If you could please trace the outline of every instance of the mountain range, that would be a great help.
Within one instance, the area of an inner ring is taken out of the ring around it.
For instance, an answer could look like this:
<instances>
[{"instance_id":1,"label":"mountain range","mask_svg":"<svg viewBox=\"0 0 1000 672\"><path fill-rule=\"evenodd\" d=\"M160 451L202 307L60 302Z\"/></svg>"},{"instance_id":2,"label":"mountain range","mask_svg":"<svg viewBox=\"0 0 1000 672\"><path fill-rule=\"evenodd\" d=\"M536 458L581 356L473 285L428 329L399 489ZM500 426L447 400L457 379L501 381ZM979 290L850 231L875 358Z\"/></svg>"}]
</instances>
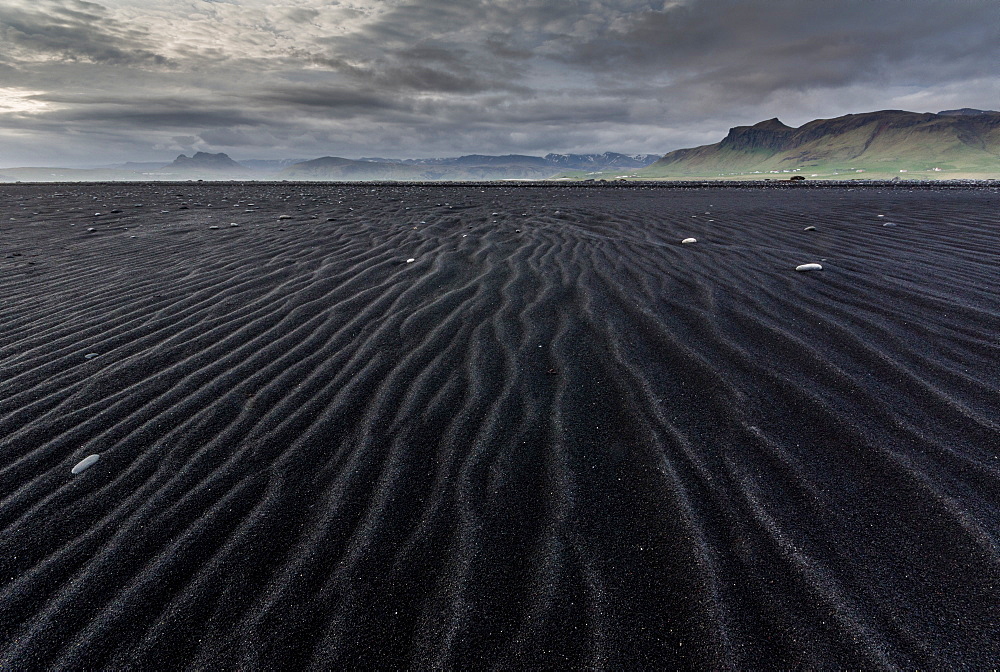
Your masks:
<instances>
[{"instance_id":1,"label":"mountain range","mask_svg":"<svg viewBox=\"0 0 1000 672\"><path fill-rule=\"evenodd\" d=\"M183 154L170 163L133 162L90 169L41 168L0 168L0 181L220 180L363 181L439 181L637 179L761 179L797 176L809 179L948 179L1000 179L1000 112L963 108L932 113L886 110L811 121L795 129L776 118L734 128L718 143L673 151L665 155L606 153L599 154L495 155L476 154L447 158L410 159L321 157L314 159L251 160L235 161L226 154L199 152L190 157Z\"/></svg>"},{"instance_id":2,"label":"mountain range","mask_svg":"<svg viewBox=\"0 0 1000 672\"><path fill-rule=\"evenodd\" d=\"M1000 176L1000 112L965 108L943 111L936 114L889 110L815 120L794 129L775 118L749 126L736 126L718 143L673 151L639 172L640 177L666 179L738 177L759 179L763 176L793 173L815 178L879 178L900 177L928 179Z\"/></svg>"},{"instance_id":3,"label":"mountain range","mask_svg":"<svg viewBox=\"0 0 1000 672\"><path fill-rule=\"evenodd\" d=\"M483 181L508 179L523 180L547 179L567 170L586 173L634 171L651 164L660 157L655 154L629 155L611 152L600 154L549 154L543 157L524 155L469 155L449 158L407 159L366 158L360 159L327 156L310 160L300 159L235 161L224 153L197 152L193 156L179 155L172 163L132 162L91 169L35 168L0 169L0 181L155 180L185 180L194 179L219 180L365 181L399 180L404 181Z\"/></svg>"}]
</instances>

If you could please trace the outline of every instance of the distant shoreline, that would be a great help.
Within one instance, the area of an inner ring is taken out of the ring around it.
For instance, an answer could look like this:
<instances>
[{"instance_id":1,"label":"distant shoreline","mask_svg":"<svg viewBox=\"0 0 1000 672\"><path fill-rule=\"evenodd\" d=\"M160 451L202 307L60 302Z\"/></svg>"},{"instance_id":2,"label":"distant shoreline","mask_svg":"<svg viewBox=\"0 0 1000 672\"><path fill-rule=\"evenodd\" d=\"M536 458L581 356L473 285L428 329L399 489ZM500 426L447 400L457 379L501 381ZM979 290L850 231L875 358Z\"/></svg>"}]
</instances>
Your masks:
<instances>
[{"instance_id":1,"label":"distant shoreline","mask_svg":"<svg viewBox=\"0 0 1000 672\"><path fill-rule=\"evenodd\" d=\"M652 179L618 180L566 180L562 179L530 180L515 179L480 181L415 181L373 180L369 181L305 180L221 180L199 179L177 180L82 180L42 181L36 180L0 181L0 187L52 185L179 185L187 184L222 185L301 185L380 186L408 185L423 187L497 187L603 188L690 188L703 186L741 188L770 188L783 187L799 189L807 188L866 187L921 187L932 188L955 187L994 187L1000 185L1000 177L978 179L966 179L960 178L923 180L910 178L894 180L878 180L864 179L840 180L810 179L799 181L776 179L719 179L698 178L666 180Z\"/></svg>"}]
</instances>

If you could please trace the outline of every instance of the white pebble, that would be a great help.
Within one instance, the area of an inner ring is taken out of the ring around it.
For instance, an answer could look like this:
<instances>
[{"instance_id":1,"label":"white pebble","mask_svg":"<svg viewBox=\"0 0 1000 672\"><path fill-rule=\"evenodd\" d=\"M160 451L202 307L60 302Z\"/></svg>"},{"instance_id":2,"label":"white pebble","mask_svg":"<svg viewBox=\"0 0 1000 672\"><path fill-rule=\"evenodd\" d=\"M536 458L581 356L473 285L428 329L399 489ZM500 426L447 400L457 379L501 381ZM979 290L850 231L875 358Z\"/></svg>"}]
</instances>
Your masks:
<instances>
[{"instance_id":1,"label":"white pebble","mask_svg":"<svg viewBox=\"0 0 1000 672\"><path fill-rule=\"evenodd\" d=\"M822 266L817 263L806 263L808 264L803 264L796 267L795 270L801 272L820 270L822 270Z\"/></svg>"},{"instance_id":2,"label":"white pebble","mask_svg":"<svg viewBox=\"0 0 1000 672\"><path fill-rule=\"evenodd\" d=\"M285 214L278 216L278 220L288 220L293 218L289 215Z\"/></svg>"},{"instance_id":3,"label":"white pebble","mask_svg":"<svg viewBox=\"0 0 1000 672\"><path fill-rule=\"evenodd\" d=\"M681 241L682 244L687 244L696 243L697 241L695 238L691 237L687 238L686 238Z\"/></svg>"},{"instance_id":4,"label":"white pebble","mask_svg":"<svg viewBox=\"0 0 1000 672\"><path fill-rule=\"evenodd\" d=\"M803 229L805 231L815 231L817 227L813 226L808 226Z\"/></svg>"},{"instance_id":5,"label":"white pebble","mask_svg":"<svg viewBox=\"0 0 1000 672\"><path fill-rule=\"evenodd\" d=\"M415 262L415 258L410 258L406 260L406 263L411 263Z\"/></svg>"},{"instance_id":6,"label":"white pebble","mask_svg":"<svg viewBox=\"0 0 1000 672\"><path fill-rule=\"evenodd\" d=\"M101 456L98 454L91 454L82 460L73 467L71 471L72 474L80 474L98 461Z\"/></svg>"}]
</instances>

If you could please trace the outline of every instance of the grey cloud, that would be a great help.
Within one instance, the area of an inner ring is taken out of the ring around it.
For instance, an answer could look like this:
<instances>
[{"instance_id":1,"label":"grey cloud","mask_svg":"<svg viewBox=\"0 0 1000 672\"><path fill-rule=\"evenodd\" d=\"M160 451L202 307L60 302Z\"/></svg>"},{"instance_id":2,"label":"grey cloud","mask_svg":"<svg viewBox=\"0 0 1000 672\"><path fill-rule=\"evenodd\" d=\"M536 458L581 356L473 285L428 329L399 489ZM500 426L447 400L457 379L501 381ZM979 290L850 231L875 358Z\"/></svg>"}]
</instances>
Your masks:
<instances>
[{"instance_id":1,"label":"grey cloud","mask_svg":"<svg viewBox=\"0 0 1000 672\"><path fill-rule=\"evenodd\" d=\"M295 108L315 108L337 116L361 114L367 111L406 109L405 100L379 92L348 87L317 84L284 82L268 84L257 91L250 91L245 94L245 99L259 105Z\"/></svg>"},{"instance_id":2,"label":"grey cloud","mask_svg":"<svg viewBox=\"0 0 1000 672\"><path fill-rule=\"evenodd\" d=\"M227 127L222 127L208 130L200 133L198 138L208 145L219 147L269 147L275 144L276 137L271 133L257 130Z\"/></svg>"},{"instance_id":3,"label":"grey cloud","mask_svg":"<svg viewBox=\"0 0 1000 672\"><path fill-rule=\"evenodd\" d=\"M45 0L31 3L11 2L0 7L0 34L4 46L0 48L15 60L40 56L118 65L163 65L168 63L168 59L148 49L144 41L148 37L144 32L121 24L108 15L103 6L79 0Z\"/></svg>"},{"instance_id":4,"label":"grey cloud","mask_svg":"<svg viewBox=\"0 0 1000 672\"><path fill-rule=\"evenodd\" d=\"M273 122L256 116L253 111L242 107L235 107L205 98L193 98L189 100L179 100L159 95L118 95L115 101L105 102L97 96L65 96L54 94L33 96L38 100L55 104L50 111L34 116L30 127L37 129L42 128L53 131L61 128L83 130L90 128L172 130L182 129L260 124Z\"/></svg>"},{"instance_id":5,"label":"grey cloud","mask_svg":"<svg viewBox=\"0 0 1000 672\"><path fill-rule=\"evenodd\" d=\"M199 138L194 136L172 136L171 139L177 146L189 151L193 147L197 145Z\"/></svg>"},{"instance_id":6,"label":"grey cloud","mask_svg":"<svg viewBox=\"0 0 1000 672\"><path fill-rule=\"evenodd\" d=\"M319 17L320 13L318 10L307 8L289 8L283 12L283 18L286 20L296 24L310 23Z\"/></svg>"},{"instance_id":7,"label":"grey cloud","mask_svg":"<svg viewBox=\"0 0 1000 672\"><path fill-rule=\"evenodd\" d=\"M528 48L518 45L516 40L509 36L500 34L496 34L485 37L484 46L489 55L503 59L514 60L522 60L530 59L533 55L532 51Z\"/></svg>"},{"instance_id":8,"label":"grey cloud","mask_svg":"<svg viewBox=\"0 0 1000 672\"><path fill-rule=\"evenodd\" d=\"M261 2L189 5L193 13L178 12L168 0L103 5L79 0L5 0L0 10L0 97L6 85L49 107L0 108L0 145L10 154L49 144L86 155L99 151L126 152L130 142L140 148L241 148L258 156L395 155L569 151L663 151L718 140L730 126L777 116L790 123L918 102L921 110L951 107L996 107L1000 86L993 72L1000 57L995 0L879 2L867 0L778 1L692 0L665 3L661 0L403 0L364 8L328 5L317 0L285 0L281 6Z\"/></svg>"},{"instance_id":9,"label":"grey cloud","mask_svg":"<svg viewBox=\"0 0 1000 672\"><path fill-rule=\"evenodd\" d=\"M709 81L738 86L742 76L753 80L748 88L761 92L763 87L800 86L837 86L849 81L874 81L917 62L931 79L940 67L954 71L957 59L963 67L975 63L996 63L1000 52L1000 40L996 39L996 23L982 23L995 4L981 1L954 3L937 0L914 0L906 3L851 0L827 0L815 3L782 1L750 3L727 0L700 0L662 11L648 11L633 15L622 25L597 38L577 44L561 57L578 67L620 72L625 69L644 75L653 73L697 83Z\"/></svg>"}]
</instances>

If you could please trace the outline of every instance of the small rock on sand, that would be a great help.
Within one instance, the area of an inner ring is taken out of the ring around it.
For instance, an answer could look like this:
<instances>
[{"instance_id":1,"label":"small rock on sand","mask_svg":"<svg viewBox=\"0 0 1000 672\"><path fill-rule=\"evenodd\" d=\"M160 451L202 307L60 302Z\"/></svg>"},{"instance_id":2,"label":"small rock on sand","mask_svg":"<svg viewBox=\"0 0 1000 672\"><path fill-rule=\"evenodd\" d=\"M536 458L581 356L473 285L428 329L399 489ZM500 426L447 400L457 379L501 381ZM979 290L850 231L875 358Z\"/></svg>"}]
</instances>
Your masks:
<instances>
[{"instance_id":1,"label":"small rock on sand","mask_svg":"<svg viewBox=\"0 0 1000 672\"><path fill-rule=\"evenodd\" d=\"M100 456L99 454L91 454L76 464L71 470L71 474L79 474L86 470L99 460Z\"/></svg>"},{"instance_id":2,"label":"small rock on sand","mask_svg":"<svg viewBox=\"0 0 1000 672\"><path fill-rule=\"evenodd\" d=\"M411 263L415 262L415 258L408 258L406 261L406 263Z\"/></svg>"},{"instance_id":3,"label":"small rock on sand","mask_svg":"<svg viewBox=\"0 0 1000 672\"><path fill-rule=\"evenodd\" d=\"M697 241L698 240L692 237L688 237L690 238L686 238L681 241L682 244L687 244L696 243Z\"/></svg>"},{"instance_id":4,"label":"small rock on sand","mask_svg":"<svg viewBox=\"0 0 1000 672\"><path fill-rule=\"evenodd\" d=\"M285 214L278 216L278 220L289 220L293 218L289 215Z\"/></svg>"},{"instance_id":5,"label":"small rock on sand","mask_svg":"<svg viewBox=\"0 0 1000 672\"><path fill-rule=\"evenodd\" d=\"M815 231L817 227L813 226L808 226L803 229L805 231Z\"/></svg>"},{"instance_id":6,"label":"small rock on sand","mask_svg":"<svg viewBox=\"0 0 1000 672\"><path fill-rule=\"evenodd\" d=\"M795 270L801 272L820 270L822 270L822 266L817 263L806 263L808 264L803 264L796 267Z\"/></svg>"}]
</instances>

